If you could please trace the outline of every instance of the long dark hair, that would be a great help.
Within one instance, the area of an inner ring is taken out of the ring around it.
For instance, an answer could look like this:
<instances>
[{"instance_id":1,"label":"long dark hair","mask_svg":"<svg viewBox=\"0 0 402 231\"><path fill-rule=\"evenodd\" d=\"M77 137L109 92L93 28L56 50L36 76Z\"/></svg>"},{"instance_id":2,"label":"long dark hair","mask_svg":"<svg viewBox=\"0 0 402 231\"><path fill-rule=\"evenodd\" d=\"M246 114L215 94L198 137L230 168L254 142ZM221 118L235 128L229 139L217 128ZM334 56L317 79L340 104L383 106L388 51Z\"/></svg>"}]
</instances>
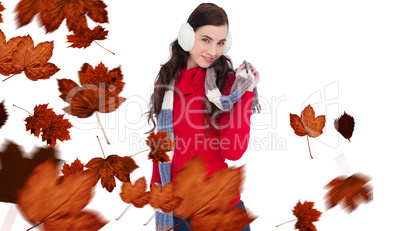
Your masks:
<instances>
[{"instance_id":1,"label":"long dark hair","mask_svg":"<svg viewBox=\"0 0 402 231\"><path fill-rule=\"evenodd\" d=\"M159 87L162 86L167 86L173 79L177 80L177 76L180 75L180 69L186 68L188 57L190 56L189 52L184 51L179 44L177 39L170 44L171 50L171 56L168 62L162 65L154 84L155 84L154 92L151 96L149 106L150 110L147 112L148 116L148 124L152 121L154 127L149 131L144 134L152 132L156 127L156 123L152 116L156 116L160 113L166 87ZM228 18L226 12L220 7L212 3L202 3L192 12L187 21L192 26L195 32L200 27L207 25L221 26L226 24L229 28ZM221 93L227 88L228 73L229 74L235 75L232 64L231 59L225 55L221 55L212 65L214 67L216 74L216 84ZM204 99L204 109L208 108L211 109L204 112L204 121L207 127L207 135L209 132L209 126L206 119L208 111L211 118L211 122L214 128L219 130L216 124L215 119L219 118L221 114L221 110L214 104L211 104L208 99Z\"/></svg>"}]
</instances>

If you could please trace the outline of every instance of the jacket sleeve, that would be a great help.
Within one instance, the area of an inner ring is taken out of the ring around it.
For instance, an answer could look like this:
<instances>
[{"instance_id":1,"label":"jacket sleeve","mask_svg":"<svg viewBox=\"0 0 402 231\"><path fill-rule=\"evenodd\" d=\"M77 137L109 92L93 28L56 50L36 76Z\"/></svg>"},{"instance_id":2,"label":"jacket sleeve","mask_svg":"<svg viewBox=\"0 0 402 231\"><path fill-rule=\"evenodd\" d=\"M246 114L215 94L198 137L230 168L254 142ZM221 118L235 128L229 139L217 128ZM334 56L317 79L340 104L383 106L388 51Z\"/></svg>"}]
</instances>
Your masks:
<instances>
[{"instance_id":1,"label":"jacket sleeve","mask_svg":"<svg viewBox=\"0 0 402 231\"><path fill-rule=\"evenodd\" d=\"M161 179L159 169L159 164L157 163L152 162L153 166L151 167L153 168L152 172L152 176L150 184L150 186L151 188L154 183L160 183L161 181Z\"/></svg>"},{"instance_id":2,"label":"jacket sleeve","mask_svg":"<svg viewBox=\"0 0 402 231\"><path fill-rule=\"evenodd\" d=\"M246 91L241 97L233 106L231 109L223 113L217 121L218 121L220 129L220 135L219 139L220 149L221 156L226 159L232 160L236 160L240 159L248 147L249 140L250 134L250 119L252 112L252 104L255 93L254 91ZM229 81L229 87L224 91L223 95L229 95L230 93L231 87L234 81L234 77L231 77Z\"/></svg>"}]
</instances>

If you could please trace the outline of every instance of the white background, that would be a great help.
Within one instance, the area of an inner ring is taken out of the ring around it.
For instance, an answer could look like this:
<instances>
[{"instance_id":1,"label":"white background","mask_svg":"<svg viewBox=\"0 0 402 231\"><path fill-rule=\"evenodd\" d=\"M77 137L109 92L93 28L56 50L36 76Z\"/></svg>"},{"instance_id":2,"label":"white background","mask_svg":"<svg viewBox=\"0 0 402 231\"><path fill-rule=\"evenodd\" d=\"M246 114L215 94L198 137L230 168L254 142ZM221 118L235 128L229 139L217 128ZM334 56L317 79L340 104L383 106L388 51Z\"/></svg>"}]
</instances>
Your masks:
<instances>
[{"instance_id":1,"label":"white background","mask_svg":"<svg viewBox=\"0 0 402 231\"><path fill-rule=\"evenodd\" d=\"M211 1L226 9L234 42L229 54L236 68L245 58L260 71L261 79L258 85L262 112L253 115L249 148L240 160L229 164L238 166L246 164L246 177L242 198L249 210L259 217L251 224L252 230L268 230L285 231L294 229L294 222L275 228L278 224L295 218L291 211L298 200L315 201L315 207L324 213L315 224L318 230L396 230L400 216L400 161L400 103L401 95L397 78L401 77L402 9L398 1ZM70 129L71 140L56 145L63 159L70 163L78 157L84 164L92 158L103 156L96 137L99 136L106 154L130 155L149 148L145 145L146 133L151 128L145 115L154 81L161 63L166 62L169 56L169 45L176 37L180 26L201 1L106 1L110 24L102 24L109 32L108 39L98 42L117 54L113 55L94 43L86 49L68 48L65 35L69 34L64 22L56 32L46 34L36 21L16 29L13 10L17 1L2 1L7 10L2 12L4 21L0 27L8 38L30 34L36 44L45 41L54 41L54 51L50 61L62 69L48 80L30 81L22 73L0 84L0 100L4 99L10 118L0 132L0 144L9 139L23 146L25 152L30 153L37 146L44 146L40 139L25 131L25 119L29 114L11 105L15 104L32 112L35 105L47 103L60 115L67 104L60 99L56 79L68 78L78 82L77 72L85 61L95 67L102 61L110 69L121 66L126 84L121 96L128 99L116 112L100 115L112 145L107 145L94 115L84 120L65 114L74 127ZM350 174L361 172L371 176L374 189L374 201L362 205L349 215L338 206L326 212L323 198L326 192L322 187L346 170L340 170L335 158L342 154L347 160L339 163L347 166ZM147 226L142 226L154 212L149 205L141 209L131 207L120 221L114 221L127 206L119 197L121 183L117 180L117 186L111 194L97 184L95 197L87 207L97 210L110 221L102 230L154 230L154 220ZM312 105L317 115L326 115L327 121L324 134L309 141L314 159L309 158L306 138L295 135L289 124L289 113L299 114L308 103ZM332 121L345 111L355 117L356 125L350 142L337 134ZM147 152L133 157L140 167L131 174L132 182L144 175L149 183L151 176L151 161L147 159ZM25 230L31 227L18 213L11 228L4 223L1 230ZM4 222L11 204L0 203L0 225ZM89 20L90 29L97 25Z\"/></svg>"}]
</instances>

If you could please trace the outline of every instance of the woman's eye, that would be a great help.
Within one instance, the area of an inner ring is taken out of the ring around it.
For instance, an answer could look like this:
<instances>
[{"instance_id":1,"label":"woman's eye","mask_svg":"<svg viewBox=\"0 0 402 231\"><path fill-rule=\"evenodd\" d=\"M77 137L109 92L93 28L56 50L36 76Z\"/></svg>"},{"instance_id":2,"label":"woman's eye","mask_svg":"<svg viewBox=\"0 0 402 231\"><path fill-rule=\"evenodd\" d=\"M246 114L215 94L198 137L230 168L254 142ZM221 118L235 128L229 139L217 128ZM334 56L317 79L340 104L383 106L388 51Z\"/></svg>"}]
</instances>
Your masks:
<instances>
[{"instance_id":1,"label":"woman's eye","mask_svg":"<svg viewBox=\"0 0 402 231\"><path fill-rule=\"evenodd\" d=\"M226 45L225 44L224 42L219 42L218 44L222 46Z\"/></svg>"},{"instance_id":2,"label":"woman's eye","mask_svg":"<svg viewBox=\"0 0 402 231\"><path fill-rule=\"evenodd\" d=\"M209 40L205 38L203 39L202 40L202 41L207 42L209 42Z\"/></svg>"}]
</instances>

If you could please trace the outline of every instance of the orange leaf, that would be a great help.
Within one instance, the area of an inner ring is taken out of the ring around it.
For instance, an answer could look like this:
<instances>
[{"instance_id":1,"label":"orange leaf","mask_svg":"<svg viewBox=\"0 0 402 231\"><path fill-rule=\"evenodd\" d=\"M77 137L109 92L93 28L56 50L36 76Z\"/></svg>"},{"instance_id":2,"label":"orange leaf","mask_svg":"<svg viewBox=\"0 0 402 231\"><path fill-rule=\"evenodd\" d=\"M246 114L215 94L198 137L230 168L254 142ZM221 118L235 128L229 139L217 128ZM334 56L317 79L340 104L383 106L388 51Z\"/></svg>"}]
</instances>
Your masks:
<instances>
[{"instance_id":1,"label":"orange leaf","mask_svg":"<svg viewBox=\"0 0 402 231\"><path fill-rule=\"evenodd\" d=\"M173 150L175 144L176 143L167 138L168 134L168 132L157 131L156 133L153 132L149 134L147 138L146 143L151 149L150 154L149 152L148 158L153 160L154 163L162 162L169 162L170 160L169 156L165 153Z\"/></svg>"},{"instance_id":2,"label":"orange leaf","mask_svg":"<svg viewBox=\"0 0 402 231\"><path fill-rule=\"evenodd\" d=\"M53 75L60 70L55 64L47 62L52 57L53 49L53 42L44 42L40 43L35 47L32 39L29 35L22 38L12 55L12 61L14 65L15 71L9 74L18 74L24 71L24 72L28 79L35 81L39 79L48 79Z\"/></svg>"},{"instance_id":3,"label":"orange leaf","mask_svg":"<svg viewBox=\"0 0 402 231\"><path fill-rule=\"evenodd\" d=\"M42 133L42 141L46 141L51 147L55 147L57 138L61 141L70 140L70 137L68 129L72 127L72 125L67 119L63 119L63 115L56 115L52 109L47 108L48 104L44 104L35 106L34 115L30 116L25 119L26 123L26 130L29 131L36 136L39 137L39 134Z\"/></svg>"},{"instance_id":4,"label":"orange leaf","mask_svg":"<svg viewBox=\"0 0 402 231\"><path fill-rule=\"evenodd\" d=\"M69 79L58 79L59 90L61 93L60 98L71 105L63 109L64 111L69 114L82 118L86 118L92 115L96 110L102 113L106 113L114 111L125 101L125 98L117 96L122 90L125 84L122 80L123 77L119 66L109 71L102 62L98 66L93 69L89 64L85 63L79 72L79 76L82 87L81 87L73 81Z\"/></svg>"},{"instance_id":5,"label":"orange leaf","mask_svg":"<svg viewBox=\"0 0 402 231\"><path fill-rule=\"evenodd\" d=\"M77 158L74 162L71 163L71 166L66 163L64 163L63 168L61 170L65 177L69 175L74 174L79 172L84 171L83 168L84 166L82 162Z\"/></svg>"},{"instance_id":6,"label":"orange leaf","mask_svg":"<svg viewBox=\"0 0 402 231\"><path fill-rule=\"evenodd\" d=\"M175 196L175 191L173 183L168 183L164 185L162 190L160 189L158 185L154 184L151 188L149 203L152 207L156 209L160 208L163 212L168 213L169 213L180 205L183 200L182 198Z\"/></svg>"},{"instance_id":7,"label":"orange leaf","mask_svg":"<svg viewBox=\"0 0 402 231\"><path fill-rule=\"evenodd\" d=\"M219 170L207 179L207 169L198 156L185 163L183 167L178 173L173 181L175 192L175 196L183 198L182 203L174 211L183 218L190 217L190 225L192 230L227 230L225 226L227 222L221 222L221 215L229 216L236 214L231 220L232 223L231 230L240 230L252 222L256 218L250 216L246 213L238 210L238 208L232 206L238 197L243 179L243 168L230 168ZM227 217L224 219L231 219ZM209 222L202 222L207 220Z\"/></svg>"},{"instance_id":8,"label":"orange leaf","mask_svg":"<svg viewBox=\"0 0 402 231\"><path fill-rule=\"evenodd\" d=\"M1 1L0 4L0 12L1 12L5 10L4 6L1 4ZM2 14L0 13L0 23L3 23Z\"/></svg>"},{"instance_id":9,"label":"orange leaf","mask_svg":"<svg viewBox=\"0 0 402 231\"><path fill-rule=\"evenodd\" d=\"M83 35L88 27L86 17L87 16L97 23L108 23L107 11L104 9L108 6L100 0L74 1L66 0L20 0L16 7L17 17L16 16L18 28L31 22L33 18L36 14L40 14L38 18L39 19L39 23L45 26L46 32L51 32L59 28L62 22L66 19L66 24L69 30L79 35Z\"/></svg>"},{"instance_id":10,"label":"orange leaf","mask_svg":"<svg viewBox=\"0 0 402 231\"><path fill-rule=\"evenodd\" d=\"M147 187L145 178L143 177L136 180L135 184L131 184L131 182L123 182L121 189L121 191L120 196L123 201L127 203L132 203L135 207L140 208L144 207L145 205L149 203L149 196L150 192L146 192L146 187Z\"/></svg>"},{"instance_id":11,"label":"orange leaf","mask_svg":"<svg viewBox=\"0 0 402 231\"><path fill-rule=\"evenodd\" d=\"M84 166L95 172L97 180L101 179L101 184L107 191L112 192L116 184L114 177L116 176L116 178L123 182L130 182L130 175L128 175L138 167L135 162L131 157L121 157L117 155L109 155L106 159L100 158L93 158Z\"/></svg>"},{"instance_id":12,"label":"orange leaf","mask_svg":"<svg viewBox=\"0 0 402 231\"><path fill-rule=\"evenodd\" d=\"M67 42L73 43L68 47L81 48L85 48L91 45L92 42L96 40L104 40L108 34L108 31L105 31L105 29L99 25L92 29L93 30L89 29L90 28L85 29L85 33L81 36L75 34L71 35L67 35Z\"/></svg>"},{"instance_id":13,"label":"orange leaf","mask_svg":"<svg viewBox=\"0 0 402 231\"><path fill-rule=\"evenodd\" d=\"M92 173L84 172L77 173L65 178L61 181L58 175L57 167L52 161L47 161L36 167L23 188L19 191L17 203L24 218L33 224L44 223L45 229L49 227L59 227L76 227L97 226L101 227L106 223L96 216L96 219L86 219L78 218L80 216L88 216L86 212L82 210L89 202L93 195L92 190L95 184ZM74 224L78 219L80 224Z\"/></svg>"},{"instance_id":14,"label":"orange leaf","mask_svg":"<svg viewBox=\"0 0 402 231\"><path fill-rule=\"evenodd\" d=\"M17 69L12 61L12 56L13 52L17 49L17 46L20 42L23 37L17 37L11 38L6 44L6 38L3 32L0 29L0 74L7 76L18 71L15 69Z\"/></svg>"},{"instance_id":15,"label":"orange leaf","mask_svg":"<svg viewBox=\"0 0 402 231\"><path fill-rule=\"evenodd\" d=\"M299 229L299 231L318 231L313 223L313 222L318 221L320 216L323 213L313 208L314 204L314 202L310 202L306 201L302 204L299 200L298 202L294 208L293 213L297 218L298 219L295 225L295 229Z\"/></svg>"},{"instance_id":16,"label":"orange leaf","mask_svg":"<svg viewBox=\"0 0 402 231\"><path fill-rule=\"evenodd\" d=\"M342 203L344 208L346 208L348 212L353 212L357 207L360 203L372 201L373 197L372 192L372 187L366 183L372 179L367 176L360 173L356 173L348 177L342 176L337 177L327 184L324 188L328 188L330 189L325 196L326 203L328 208L331 208L340 203Z\"/></svg>"},{"instance_id":17,"label":"orange leaf","mask_svg":"<svg viewBox=\"0 0 402 231\"><path fill-rule=\"evenodd\" d=\"M291 126L294 130L295 134L299 136L303 136L307 135L310 137L315 138L322 134L323 133L322 129L324 128L325 124L325 116L321 115L317 117L315 117L315 113L313 109L309 104L302 112L300 118L299 116L294 114L290 114L290 124Z\"/></svg>"}]
</instances>

